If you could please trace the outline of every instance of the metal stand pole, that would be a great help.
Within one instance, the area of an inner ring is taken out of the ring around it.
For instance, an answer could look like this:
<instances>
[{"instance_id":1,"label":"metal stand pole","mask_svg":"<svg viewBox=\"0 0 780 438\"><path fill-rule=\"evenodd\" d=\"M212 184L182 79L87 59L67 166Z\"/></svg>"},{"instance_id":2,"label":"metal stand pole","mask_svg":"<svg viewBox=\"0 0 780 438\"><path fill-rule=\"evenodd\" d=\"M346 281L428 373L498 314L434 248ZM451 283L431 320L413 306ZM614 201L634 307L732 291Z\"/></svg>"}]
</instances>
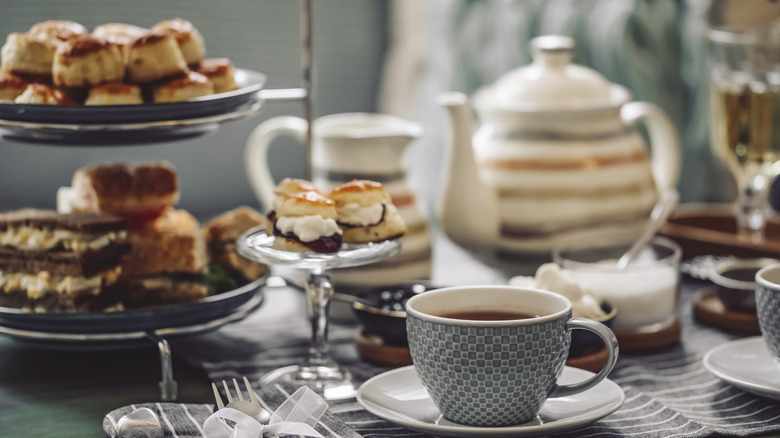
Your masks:
<instances>
[{"instance_id":1,"label":"metal stand pole","mask_svg":"<svg viewBox=\"0 0 780 438\"><path fill-rule=\"evenodd\" d=\"M312 135L314 118L313 113L313 102L315 91L314 61L312 36L313 32L312 11L312 0L302 0L301 17L301 29L302 47L301 62L303 77L303 87L306 92L304 99L304 105L305 119L307 122L306 143L305 170L306 178L311 180L312 174Z\"/></svg>"}]
</instances>

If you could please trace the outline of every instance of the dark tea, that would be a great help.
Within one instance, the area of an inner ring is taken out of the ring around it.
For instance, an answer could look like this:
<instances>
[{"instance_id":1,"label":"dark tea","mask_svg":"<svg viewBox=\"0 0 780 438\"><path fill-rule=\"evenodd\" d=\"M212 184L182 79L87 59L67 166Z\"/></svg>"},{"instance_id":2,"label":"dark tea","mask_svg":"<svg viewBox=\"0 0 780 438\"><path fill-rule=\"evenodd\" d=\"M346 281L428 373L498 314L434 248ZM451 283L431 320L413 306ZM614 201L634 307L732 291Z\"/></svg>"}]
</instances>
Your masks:
<instances>
[{"instance_id":1,"label":"dark tea","mask_svg":"<svg viewBox=\"0 0 780 438\"><path fill-rule=\"evenodd\" d=\"M466 311L443 314L441 317L446 318L463 320L484 321L499 321L514 320L534 318L538 316L519 312L493 311L488 310L484 311Z\"/></svg>"}]
</instances>

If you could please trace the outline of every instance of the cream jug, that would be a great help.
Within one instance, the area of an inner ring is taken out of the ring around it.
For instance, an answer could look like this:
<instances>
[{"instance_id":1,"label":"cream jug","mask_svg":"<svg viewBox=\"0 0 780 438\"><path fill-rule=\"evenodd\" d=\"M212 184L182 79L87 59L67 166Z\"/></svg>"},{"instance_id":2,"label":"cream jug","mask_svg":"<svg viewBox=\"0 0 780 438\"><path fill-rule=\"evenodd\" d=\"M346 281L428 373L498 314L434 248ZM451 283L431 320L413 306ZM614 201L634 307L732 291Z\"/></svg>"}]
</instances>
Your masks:
<instances>
[{"instance_id":1,"label":"cream jug","mask_svg":"<svg viewBox=\"0 0 780 438\"><path fill-rule=\"evenodd\" d=\"M345 113L325 116L315 119L311 153L313 183L325 192L342 183L357 179L373 180L383 184L406 223L408 230L403 239L401 253L380 263L354 268L338 269L333 272L334 281L340 290L348 290L353 287L382 286L431 278L431 240L427 214L422 200L418 198L409 181L403 160L408 145L422 135L423 130L420 124L388 115L371 113ZM275 186L268 163L267 155L270 143L279 135L290 135L304 143L307 127L306 120L290 116L271 118L254 129L247 142L245 152L246 169L254 192L267 210L273 205L273 190Z\"/></svg>"},{"instance_id":2,"label":"cream jug","mask_svg":"<svg viewBox=\"0 0 780 438\"><path fill-rule=\"evenodd\" d=\"M660 108L650 103L632 102L630 94L623 86L610 83L594 70L571 63L574 41L567 37L550 35L532 39L533 63L510 72L497 81L478 90L472 99L481 125L472 137L472 112L465 95L455 92L445 93L439 98L448 115L451 138L445 161L444 181L438 207L439 224L445 233L459 245L477 250L495 250L504 254L548 254L557 243L576 233L601 230L635 232L647 221L659 190L676 186L680 170L679 140L674 125ZM649 133L650 152L634 125L643 122Z\"/></svg>"}]
</instances>

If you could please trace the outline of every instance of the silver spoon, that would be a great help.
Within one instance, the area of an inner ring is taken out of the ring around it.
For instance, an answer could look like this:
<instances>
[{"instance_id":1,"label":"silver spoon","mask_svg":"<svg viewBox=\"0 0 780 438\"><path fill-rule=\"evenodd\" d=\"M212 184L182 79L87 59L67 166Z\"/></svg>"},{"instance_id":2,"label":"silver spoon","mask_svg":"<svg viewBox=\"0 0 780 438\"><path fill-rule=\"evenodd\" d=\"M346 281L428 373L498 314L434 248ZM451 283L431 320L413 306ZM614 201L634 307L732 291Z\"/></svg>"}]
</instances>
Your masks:
<instances>
[{"instance_id":1,"label":"silver spoon","mask_svg":"<svg viewBox=\"0 0 780 438\"><path fill-rule=\"evenodd\" d=\"M163 438L163 429L158 416L155 412L148 408L143 407L121 417L117 424L117 436L121 438Z\"/></svg>"},{"instance_id":2,"label":"silver spoon","mask_svg":"<svg viewBox=\"0 0 780 438\"><path fill-rule=\"evenodd\" d=\"M678 205L679 199L679 195L677 191L672 188L661 193L658 201L652 210L650 219L646 224L638 238L633 243L629 249L621 256L617 263L617 270L623 270L631 262L653 237L658 230L664 225L668 218Z\"/></svg>"}]
</instances>

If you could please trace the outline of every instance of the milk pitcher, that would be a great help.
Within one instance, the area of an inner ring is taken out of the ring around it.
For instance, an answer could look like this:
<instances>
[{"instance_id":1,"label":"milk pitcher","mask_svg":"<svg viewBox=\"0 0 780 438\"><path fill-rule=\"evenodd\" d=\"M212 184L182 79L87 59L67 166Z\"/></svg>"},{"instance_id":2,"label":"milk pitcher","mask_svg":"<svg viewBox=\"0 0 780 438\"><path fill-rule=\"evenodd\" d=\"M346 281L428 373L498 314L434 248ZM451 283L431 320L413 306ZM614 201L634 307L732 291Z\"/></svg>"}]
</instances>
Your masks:
<instances>
[{"instance_id":1,"label":"milk pitcher","mask_svg":"<svg viewBox=\"0 0 780 438\"><path fill-rule=\"evenodd\" d=\"M369 287L378 287L431 278L431 238L427 213L422 200L418 198L409 181L403 161L405 151L410 143L421 136L423 131L420 124L388 115L372 113L344 113L320 117L314 121L311 155L312 167L312 182L325 193L340 184L357 178L383 183L408 227L400 253L392 258L372 265L334 270L333 275L336 288L341 291ZM268 160L269 146L274 139L283 135L292 136L304 144L308 122L298 117L283 116L267 120L254 129L247 142L245 153L246 169L253 189L267 211L273 204L273 190L275 186ZM286 175L275 175L280 179Z\"/></svg>"}]
</instances>

